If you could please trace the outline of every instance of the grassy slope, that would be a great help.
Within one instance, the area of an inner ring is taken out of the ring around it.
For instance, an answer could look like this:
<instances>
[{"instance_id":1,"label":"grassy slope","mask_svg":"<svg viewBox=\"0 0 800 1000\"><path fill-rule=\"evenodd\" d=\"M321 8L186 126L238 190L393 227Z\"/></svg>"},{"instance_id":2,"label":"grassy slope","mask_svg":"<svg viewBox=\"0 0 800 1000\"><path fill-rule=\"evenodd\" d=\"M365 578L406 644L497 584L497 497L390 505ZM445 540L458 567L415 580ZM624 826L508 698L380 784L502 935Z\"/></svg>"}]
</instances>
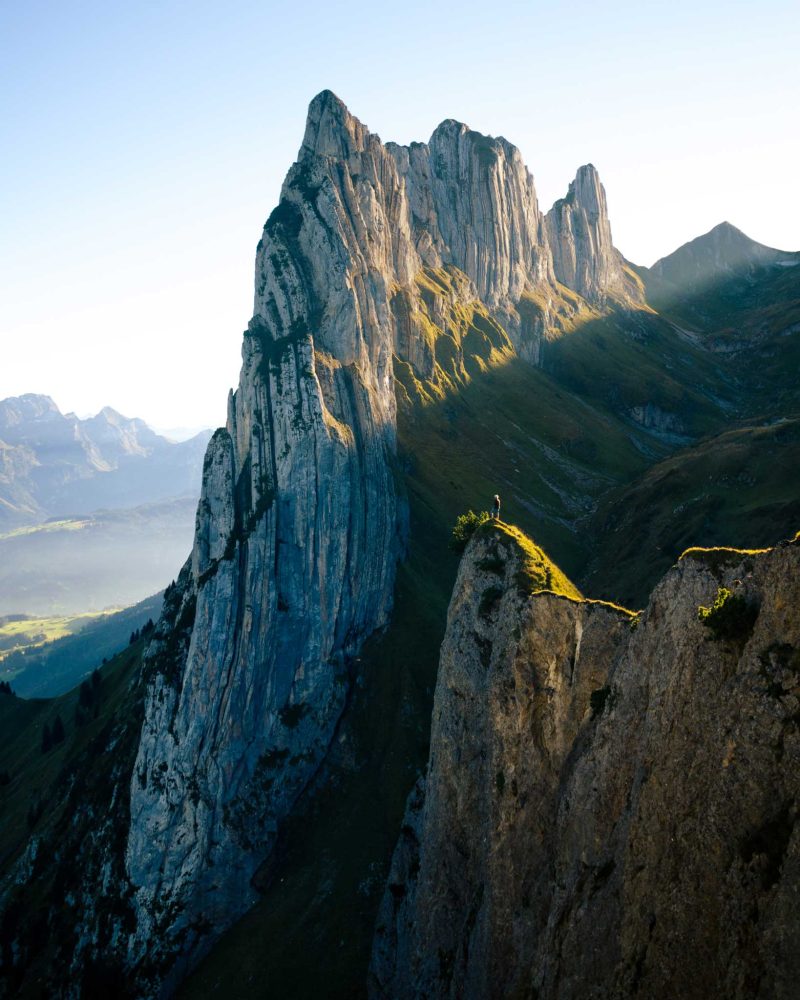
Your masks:
<instances>
[{"instance_id":1,"label":"grassy slope","mask_svg":"<svg viewBox=\"0 0 800 1000\"><path fill-rule=\"evenodd\" d=\"M5 737L0 745L0 772L8 771L11 783L0 787L0 876L4 881L12 864L19 859L32 835L40 846L27 883L12 888L0 939L0 945L5 951L11 939L20 936L29 963L23 973L1 962L0 991L5 987L13 996L37 998L48 994L47 975L64 976L69 958L72 915L63 900L76 887L80 876L79 851L97 827L97 816L106 814L111 761L105 751L112 726L129 723L126 747L115 745L113 764L124 767L125 757L133 752L138 735L131 683L140 668L144 642L140 641L126 649L103 667L93 709L84 725L75 725L78 690L54 699L26 700L7 695L0 696L0 723ZM42 752L42 732L46 723L51 729L58 714L66 727L66 740L47 753ZM60 852L64 860L59 867L49 862Z\"/></svg>"},{"instance_id":2,"label":"grassy slope","mask_svg":"<svg viewBox=\"0 0 800 1000\"><path fill-rule=\"evenodd\" d=\"M22 620L7 621L0 626L0 664L14 653L24 651L29 653L40 648L46 644L78 633L91 623L120 609L113 609L99 613L85 613L80 615L44 618L28 617Z\"/></svg>"},{"instance_id":3,"label":"grassy slope","mask_svg":"<svg viewBox=\"0 0 800 1000\"><path fill-rule=\"evenodd\" d=\"M544 369L569 390L599 408L627 419L634 408L650 404L680 419L684 433L693 436L719 429L727 413L734 409L738 393L733 380L721 360L689 341L659 316L643 311L633 314L613 314L586 322L571 335L562 337L547 346L544 355Z\"/></svg>"},{"instance_id":4,"label":"grassy slope","mask_svg":"<svg viewBox=\"0 0 800 1000\"><path fill-rule=\"evenodd\" d=\"M800 418L766 426L743 427L709 438L660 462L635 483L615 493L603 503L593 521L592 532L598 543L587 583L592 592L641 607L653 585L688 545L763 547L793 535L800 521Z\"/></svg>"},{"instance_id":5,"label":"grassy slope","mask_svg":"<svg viewBox=\"0 0 800 1000\"><path fill-rule=\"evenodd\" d=\"M53 699L25 699L0 694L0 727L4 735L0 747L0 772L7 771L11 778L10 784L0 787L0 871L5 871L24 846L29 833L27 818L30 805L41 799L48 804L47 822L53 819L53 805L60 801L59 779L81 756L117 708L140 661L143 643L139 642L125 649L100 669L101 681L97 715L81 726L74 724L79 688ZM64 723L67 739L48 753L42 753L42 735L45 724L51 728L58 714Z\"/></svg>"},{"instance_id":6,"label":"grassy slope","mask_svg":"<svg viewBox=\"0 0 800 1000\"><path fill-rule=\"evenodd\" d=\"M728 377L737 385L735 404L740 417L753 417L765 414L790 415L800 413L800 386L796 377L800 366L800 263L792 267L770 267L745 278L730 276L681 296L661 288L655 280L648 283L648 296L668 319L695 333L697 341L707 346L718 359Z\"/></svg>"},{"instance_id":7,"label":"grassy slope","mask_svg":"<svg viewBox=\"0 0 800 1000\"><path fill-rule=\"evenodd\" d=\"M76 619L49 619L41 621L41 631L54 629L53 640L27 648L23 653L6 652L5 658L0 661L0 679L11 682L15 692L23 697L50 697L64 693L76 685L105 659L111 657L126 645L132 632L146 623L148 619L157 620L161 610L162 594L157 594L129 608L99 616L81 616ZM35 635L40 634L40 624L37 619L24 622L10 623L0 629L0 638L13 624ZM63 628L66 633L59 637L58 632Z\"/></svg>"},{"instance_id":8,"label":"grassy slope","mask_svg":"<svg viewBox=\"0 0 800 1000\"><path fill-rule=\"evenodd\" d=\"M671 320L693 330L696 341L710 347L706 355L722 372L724 384L735 388L728 426L658 462L626 487L609 494L591 522L587 541L594 549L592 564L583 581L600 593L628 603L643 604L652 585L688 545L770 545L794 533L800 517L800 315L800 267L767 268L752 279L726 278L680 299L648 286L651 299Z\"/></svg>"}]
</instances>

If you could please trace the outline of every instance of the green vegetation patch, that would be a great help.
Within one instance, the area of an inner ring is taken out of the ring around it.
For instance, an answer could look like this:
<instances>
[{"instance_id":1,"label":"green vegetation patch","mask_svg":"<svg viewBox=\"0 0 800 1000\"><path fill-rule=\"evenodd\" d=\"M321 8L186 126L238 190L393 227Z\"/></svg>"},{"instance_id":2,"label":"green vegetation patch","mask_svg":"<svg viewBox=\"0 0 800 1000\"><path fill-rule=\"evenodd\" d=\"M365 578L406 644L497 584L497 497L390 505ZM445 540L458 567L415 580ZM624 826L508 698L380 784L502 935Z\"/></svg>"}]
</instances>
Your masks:
<instances>
[{"instance_id":1,"label":"green vegetation patch","mask_svg":"<svg viewBox=\"0 0 800 1000\"><path fill-rule=\"evenodd\" d=\"M22 650L29 651L40 648L46 644L81 631L85 626L102 618L116 613L122 609L114 608L97 613L93 612L70 616L61 616L37 618L29 617L19 620L7 620L4 624L0 624L0 661L14 653Z\"/></svg>"},{"instance_id":2,"label":"green vegetation patch","mask_svg":"<svg viewBox=\"0 0 800 1000\"><path fill-rule=\"evenodd\" d=\"M741 549L725 547L692 547L685 550L678 560L693 559L704 564L714 571L738 565L747 557L765 553L770 549Z\"/></svg>"},{"instance_id":3,"label":"green vegetation patch","mask_svg":"<svg viewBox=\"0 0 800 1000\"><path fill-rule=\"evenodd\" d=\"M464 551L467 544L474 534L477 528L489 520L489 512L483 511L476 513L470 509L465 514L459 515L452 530L450 544L451 549L459 553Z\"/></svg>"},{"instance_id":4,"label":"green vegetation patch","mask_svg":"<svg viewBox=\"0 0 800 1000\"><path fill-rule=\"evenodd\" d=\"M526 594L548 591L579 601L583 601L583 595L559 568L549 558L544 551L519 529L502 521L489 519L479 526L481 532L511 542L516 548L521 558L521 569L516 573L515 581L521 593Z\"/></svg>"},{"instance_id":5,"label":"green vegetation patch","mask_svg":"<svg viewBox=\"0 0 800 1000\"><path fill-rule=\"evenodd\" d=\"M698 620L712 631L716 640L744 641L752 632L758 613L758 607L741 596L733 594L728 588L720 587L714 602L710 607L698 606Z\"/></svg>"}]
</instances>

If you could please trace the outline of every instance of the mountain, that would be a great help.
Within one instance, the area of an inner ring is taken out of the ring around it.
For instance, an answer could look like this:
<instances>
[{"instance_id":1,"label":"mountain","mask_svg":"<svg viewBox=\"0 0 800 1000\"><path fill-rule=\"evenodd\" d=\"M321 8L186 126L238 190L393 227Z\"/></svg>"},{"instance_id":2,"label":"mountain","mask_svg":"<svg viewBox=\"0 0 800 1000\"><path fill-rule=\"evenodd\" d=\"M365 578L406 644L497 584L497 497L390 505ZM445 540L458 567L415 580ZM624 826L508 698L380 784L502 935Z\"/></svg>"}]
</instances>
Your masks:
<instances>
[{"instance_id":1,"label":"mountain","mask_svg":"<svg viewBox=\"0 0 800 1000\"><path fill-rule=\"evenodd\" d=\"M728 223L724 222L707 233L691 241L650 267L634 269L645 283L648 301L662 312L672 314L684 324L702 333L727 332L726 343L718 346L724 350L736 349L736 340L731 338L730 325L737 325L744 318L768 323L774 317L775 307L788 299L797 302L798 273L794 270L800 263L800 253L780 251L758 243Z\"/></svg>"},{"instance_id":2,"label":"mountain","mask_svg":"<svg viewBox=\"0 0 800 1000\"><path fill-rule=\"evenodd\" d=\"M389 624L397 560L407 540L407 502L397 487L397 412L392 367L407 390L437 396L478 370L510 361L516 352L536 358L556 307L577 313L581 301L562 290L557 279L574 280L565 265L556 267L530 176L517 150L504 140L481 137L453 120L438 126L428 145L384 146L328 91L312 101L299 158L287 176L278 206L266 223L256 260L255 314L246 333L240 386L230 402L228 425L213 436L206 459L194 551L165 605L165 614L145 660L150 682L132 792L127 861L137 928L128 957L147 974L179 951L191 961L208 949L208 938L257 901L252 879L274 851L279 827L320 767L348 701L349 663L369 636ZM578 262L574 275L592 301L620 298L631 306L641 286L623 281L621 260L610 246L599 184L590 168L580 175L554 225ZM598 237L578 240L574 234L584 225L597 227Z\"/></svg>"},{"instance_id":3,"label":"mountain","mask_svg":"<svg viewBox=\"0 0 800 1000\"><path fill-rule=\"evenodd\" d=\"M768 266L792 266L800 260L797 254L786 253L765 246L753 240L728 222L722 222L707 233L682 246L672 253L656 262L649 271L648 278L654 278L680 289L684 294L734 274L743 280Z\"/></svg>"},{"instance_id":4,"label":"mountain","mask_svg":"<svg viewBox=\"0 0 800 1000\"><path fill-rule=\"evenodd\" d=\"M480 529L464 555L451 602L434 702L429 767L410 797L378 917L370 980L372 997L506 997L662 996L743 998L789 996L795 991L800 920L795 904L800 856L796 826L800 743L796 708L800 687L800 618L792 611L800 598L799 540L756 553L691 549L657 586L642 616L583 598L531 542L501 523ZM701 620L697 610L717 606Z\"/></svg>"},{"instance_id":5,"label":"mountain","mask_svg":"<svg viewBox=\"0 0 800 1000\"><path fill-rule=\"evenodd\" d=\"M762 425L796 402L793 267L760 270L744 299L693 298L705 327L650 302L646 269L632 267L613 246L605 197L594 167L581 167L564 200L540 212L533 180L515 146L447 119L426 143L383 144L327 90L312 101L301 146L257 247L254 314L244 335L240 384L230 398L227 422L208 443L192 553L164 598L164 611L127 691L124 710L95 737L100 764L76 772L92 784L90 805L72 801L74 824L65 832L57 772L36 780L31 791L54 804L8 838L1 870L9 982L30 989L74 987L140 995L251 996L256 982L280 996L363 996L375 917L409 792L428 758L433 689L458 557L447 546L455 516L503 494L503 514L553 555L555 564L527 542L521 584L544 580L571 608L608 540L597 526L625 510L625 496L672 459L704 469L701 448L733 429ZM579 607L609 627L620 644L631 614L587 602ZM626 558L624 585L639 594L649 573L643 546L640 564ZM76 900L69 912L41 919L41 900ZM626 546L647 537L647 523L639 516L626 523ZM672 511L692 497L698 471L682 480ZM743 319L741 334L713 326L724 311ZM767 507L781 480L764 470L761 502ZM548 635L541 635L539 666L549 665ZM789 507L774 516L775 534L793 514ZM567 713L576 726L585 707L575 701ZM482 568L501 582L497 557ZM605 577L613 591L614 548ZM768 450L781 446L768 433L760 438ZM567 642L553 630L554 650Z\"/></svg>"},{"instance_id":6,"label":"mountain","mask_svg":"<svg viewBox=\"0 0 800 1000\"><path fill-rule=\"evenodd\" d=\"M82 421L73 414L63 415L50 397L30 394L0 400L0 529L7 530L44 521L48 518L91 513L99 509L131 507L171 497L197 494L204 452L210 435L204 432L179 445L155 434L143 421L124 417L108 406L94 417Z\"/></svg>"}]
</instances>

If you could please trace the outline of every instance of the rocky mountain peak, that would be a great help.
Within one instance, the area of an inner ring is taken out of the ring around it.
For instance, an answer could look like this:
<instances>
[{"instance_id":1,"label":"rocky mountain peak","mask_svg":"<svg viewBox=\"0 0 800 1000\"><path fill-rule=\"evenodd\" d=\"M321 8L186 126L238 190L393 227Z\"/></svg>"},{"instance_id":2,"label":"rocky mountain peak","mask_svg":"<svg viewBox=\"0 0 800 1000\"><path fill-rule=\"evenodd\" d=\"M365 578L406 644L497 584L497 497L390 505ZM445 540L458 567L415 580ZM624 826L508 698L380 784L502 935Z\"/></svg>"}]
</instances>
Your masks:
<instances>
[{"instance_id":1,"label":"rocky mountain peak","mask_svg":"<svg viewBox=\"0 0 800 1000\"><path fill-rule=\"evenodd\" d=\"M350 112L342 100L331 91L326 89L319 93L310 103L307 118L305 132L301 147L300 156L308 153L318 156L327 156L345 160L354 152L361 152L365 147L370 134L368 129Z\"/></svg>"},{"instance_id":2,"label":"rocky mountain peak","mask_svg":"<svg viewBox=\"0 0 800 1000\"><path fill-rule=\"evenodd\" d=\"M556 202L546 216L546 224L556 277L561 283L578 292L592 303L602 303L612 297L627 298L636 297L635 290L625 279L622 256L613 246L605 192L594 164L586 164L578 169L575 179L571 182L566 196Z\"/></svg>"},{"instance_id":3,"label":"rocky mountain peak","mask_svg":"<svg viewBox=\"0 0 800 1000\"><path fill-rule=\"evenodd\" d=\"M0 431L5 428L13 427L25 421L56 418L61 417L60 411L52 398L46 395L33 393L26 393L15 397L9 397L0 401Z\"/></svg>"},{"instance_id":4,"label":"rocky mountain peak","mask_svg":"<svg viewBox=\"0 0 800 1000\"><path fill-rule=\"evenodd\" d=\"M440 348L459 351L457 324L488 350L510 357L513 345L532 361L547 329L550 304L558 295L552 249L531 176L515 146L447 119L426 144L383 144L328 90L311 101L302 144L257 248L253 317L245 333L239 386L229 399L228 423L214 434L206 456L194 547L180 578L165 600L165 614L147 654L148 687L130 802L131 823L125 860L137 923L127 960L169 963L178 951L193 958L255 899L252 876L270 856L279 829L325 758L347 699L354 658L365 640L390 620L397 558L405 545L407 518L404 497L397 492L395 363L413 366L423 379L437 379L448 362ZM600 189L589 174L576 180L576 202L559 234L562 258L572 240L573 272L597 300L617 294L618 255L611 245ZM522 296L536 292L538 324L522 322ZM162 933L153 933L164 908L176 915Z\"/></svg>"}]
</instances>

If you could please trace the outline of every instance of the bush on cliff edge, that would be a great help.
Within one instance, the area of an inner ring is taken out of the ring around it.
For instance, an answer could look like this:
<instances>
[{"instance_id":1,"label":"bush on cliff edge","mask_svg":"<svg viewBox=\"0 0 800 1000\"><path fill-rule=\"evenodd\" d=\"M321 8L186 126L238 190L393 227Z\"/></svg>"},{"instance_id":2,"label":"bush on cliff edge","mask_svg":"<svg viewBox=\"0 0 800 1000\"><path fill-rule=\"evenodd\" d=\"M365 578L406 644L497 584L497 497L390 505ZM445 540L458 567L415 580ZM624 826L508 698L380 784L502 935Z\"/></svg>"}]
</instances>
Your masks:
<instances>
[{"instance_id":1,"label":"bush on cliff edge","mask_svg":"<svg viewBox=\"0 0 800 1000\"><path fill-rule=\"evenodd\" d=\"M490 518L488 512L483 511L476 513L469 509L465 514L459 515L452 530L450 546L453 550L460 553L464 551L468 542L478 528Z\"/></svg>"}]
</instances>

